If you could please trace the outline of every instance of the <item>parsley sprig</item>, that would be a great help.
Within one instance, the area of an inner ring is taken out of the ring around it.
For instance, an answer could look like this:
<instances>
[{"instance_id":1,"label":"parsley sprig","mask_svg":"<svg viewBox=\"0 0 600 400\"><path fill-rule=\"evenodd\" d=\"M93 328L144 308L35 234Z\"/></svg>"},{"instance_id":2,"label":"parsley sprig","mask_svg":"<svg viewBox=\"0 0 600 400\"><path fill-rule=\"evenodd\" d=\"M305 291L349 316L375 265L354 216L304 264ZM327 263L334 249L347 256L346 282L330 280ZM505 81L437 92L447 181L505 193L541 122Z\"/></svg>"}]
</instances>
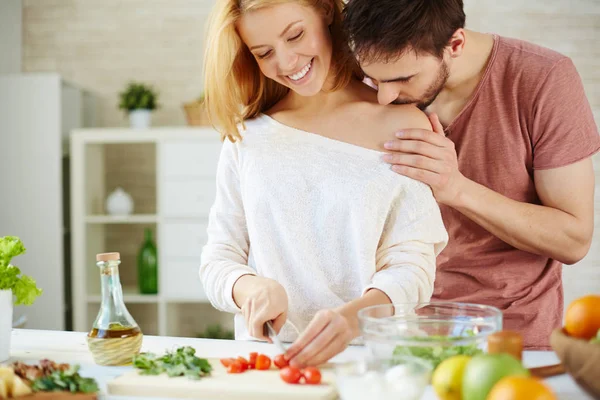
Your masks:
<instances>
[{"instance_id":1,"label":"parsley sprig","mask_svg":"<svg viewBox=\"0 0 600 400\"><path fill-rule=\"evenodd\" d=\"M99 391L96 381L92 378L85 378L80 376L79 372L80 366L78 365L74 365L64 371L56 370L46 376L36 379L32 384L32 390L37 391L68 391L72 393L94 393Z\"/></svg>"},{"instance_id":2,"label":"parsley sprig","mask_svg":"<svg viewBox=\"0 0 600 400\"><path fill-rule=\"evenodd\" d=\"M164 372L170 377L186 376L190 379L200 379L205 376L210 374L212 367L207 360L195 356L195 349L189 346L185 346L177 349L173 352L168 352L163 356L160 357L152 353L141 353L133 357L133 364L135 368L140 369L142 375L158 375Z\"/></svg>"}]
</instances>

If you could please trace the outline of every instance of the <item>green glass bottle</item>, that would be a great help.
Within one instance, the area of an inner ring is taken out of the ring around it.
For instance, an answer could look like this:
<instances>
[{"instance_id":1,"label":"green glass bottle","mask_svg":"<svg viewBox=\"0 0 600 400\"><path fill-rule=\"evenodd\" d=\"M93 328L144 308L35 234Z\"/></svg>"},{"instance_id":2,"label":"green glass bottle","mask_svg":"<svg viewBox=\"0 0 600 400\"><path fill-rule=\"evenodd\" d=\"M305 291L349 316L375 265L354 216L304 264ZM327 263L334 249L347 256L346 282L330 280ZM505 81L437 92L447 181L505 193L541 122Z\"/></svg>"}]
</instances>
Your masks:
<instances>
[{"instance_id":1,"label":"green glass bottle","mask_svg":"<svg viewBox=\"0 0 600 400\"><path fill-rule=\"evenodd\" d=\"M158 290L158 261L156 245L154 243L152 239L152 230L149 228L145 228L145 239L139 252L138 257L138 282L140 293L145 294L157 294Z\"/></svg>"}]
</instances>

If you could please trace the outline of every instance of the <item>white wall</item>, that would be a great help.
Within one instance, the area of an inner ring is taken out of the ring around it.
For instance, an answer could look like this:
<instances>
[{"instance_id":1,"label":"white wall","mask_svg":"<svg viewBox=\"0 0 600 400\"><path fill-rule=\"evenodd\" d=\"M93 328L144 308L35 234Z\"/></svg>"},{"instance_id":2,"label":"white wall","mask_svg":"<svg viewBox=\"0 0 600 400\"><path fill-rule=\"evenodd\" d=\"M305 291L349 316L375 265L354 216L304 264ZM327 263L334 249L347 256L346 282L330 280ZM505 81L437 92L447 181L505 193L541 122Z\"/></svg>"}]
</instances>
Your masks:
<instances>
[{"instance_id":1,"label":"white wall","mask_svg":"<svg viewBox=\"0 0 600 400\"><path fill-rule=\"evenodd\" d=\"M21 72L22 46L22 7L21 0L0 0L0 74L18 73Z\"/></svg>"}]
</instances>

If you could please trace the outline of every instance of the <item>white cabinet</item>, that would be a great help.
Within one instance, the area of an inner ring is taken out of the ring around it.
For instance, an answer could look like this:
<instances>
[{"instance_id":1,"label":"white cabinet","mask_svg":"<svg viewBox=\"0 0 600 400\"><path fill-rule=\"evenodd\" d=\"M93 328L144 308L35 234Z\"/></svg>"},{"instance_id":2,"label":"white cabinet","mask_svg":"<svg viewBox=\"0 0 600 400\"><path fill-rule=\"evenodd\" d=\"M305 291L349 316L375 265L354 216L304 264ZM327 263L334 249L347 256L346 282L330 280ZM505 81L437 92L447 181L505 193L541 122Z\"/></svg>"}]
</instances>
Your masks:
<instances>
[{"instance_id":1,"label":"white cabinet","mask_svg":"<svg viewBox=\"0 0 600 400\"><path fill-rule=\"evenodd\" d=\"M145 333L165 335L191 335L194 317L196 328L203 325L210 311L199 277L201 251L207 240L207 228L209 212L215 197L215 178L221 143L218 133L211 128L154 128L147 130L111 129L94 129L74 130L71 136L71 148L73 164L72 193L73 260L76 267L73 284L76 330L88 330L98 309L100 284L94 255L99 252L118 251L123 255L120 270L126 304ZM146 163L140 173L145 176L154 175L154 192L143 198L134 198L134 202L144 203L142 213L116 218L105 215L102 205L110 188L106 187L106 173L115 173L118 169L105 164L109 161L119 163L114 157L107 157L108 153L115 150L115 146L129 146L119 153L131 156L143 146L156 159ZM142 295L137 290L136 264L135 255L142 239L143 228L150 228L154 233L159 259L159 286L157 295ZM174 318L175 314L189 315L184 322ZM218 315L213 319L230 320L230 316ZM154 199L157 204L148 204L148 197ZM154 215L147 210L157 210Z\"/></svg>"},{"instance_id":2,"label":"white cabinet","mask_svg":"<svg viewBox=\"0 0 600 400\"><path fill-rule=\"evenodd\" d=\"M199 262L192 260L187 261L174 259L163 259L163 267L161 271L161 284L163 296L169 300L183 300L186 302L206 302L207 300L200 284L198 271L199 269Z\"/></svg>"},{"instance_id":3,"label":"white cabinet","mask_svg":"<svg viewBox=\"0 0 600 400\"><path fill-rule=\"evenodd\" d=\"M187 140L183 141L176 140L165 142L161 147L160 153L162 169L161 170L162 178L167 180L171 178L201 177L213 179L216 173L216 168L220 151L221 142L213 143L204 141L200 142Z\"/></svg>"},{"instance_id":4,"label":"white cabinet","mask_svg":"<svg viewBox=\"0 0 600 400\"><path fill-rule=\"evenodd\" d=\"M159 193L164 216L169 217L188 217L192 216L199 217L206 216L206 210L210 208L215 198L216 185L213 177L212 181L209 179L182 179L180 180L171 178L165 179L162 183L163 190Z\"/></svg>"},{"instance_id":5,"label":"white cabinet","mask_svg":"<svg viewBox=\"0 0 600 400\"><path fill-rule=\"evenodd\" d=\"M207 222L192 223L181 222L164 222L162 225L162 255L167 258L171 259L182 258L192 258L197 259L201 256L202 247L207 241Z\"/></svg>"}]
</instances>

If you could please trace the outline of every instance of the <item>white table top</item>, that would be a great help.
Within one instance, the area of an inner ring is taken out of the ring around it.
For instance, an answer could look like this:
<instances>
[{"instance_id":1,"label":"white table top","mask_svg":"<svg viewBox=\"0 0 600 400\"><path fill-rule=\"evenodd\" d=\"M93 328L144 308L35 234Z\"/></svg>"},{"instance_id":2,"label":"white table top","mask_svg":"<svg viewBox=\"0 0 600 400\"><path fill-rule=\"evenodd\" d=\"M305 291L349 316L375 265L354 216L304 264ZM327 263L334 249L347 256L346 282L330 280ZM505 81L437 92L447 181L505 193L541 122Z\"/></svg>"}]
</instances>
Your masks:
<instances>
[{"instance_id":1,"label":"white table top","mask_svg":"<svg viewBox=\"0 0 600 400\"><path fill-rule=\"evenodd\" d=\"M103 367L95 364L86 344L86 333L36 330L27 330L15 329L12 334L11 355L9 362L18 360L33 363L45 358L58 362L64 362L81 365L81 375L93 377L98 381L101 391L100 399L119 400L138 400L140 399L106 395L106 382L132 368L130 367ZM200 356L206 358L215 358L234 357L254 351L274 356L278 353L274 345L264 343L239 341L150 336L144 336L142 350L161 354L168 350L187 345L194 347ZM594 400L579 388L569 375L556 377L546 380L560 400ZM557 363L557 358L553 352L524 352L524 364L528 367L542 366ZM364 347L356 346L348 349L333 359L332 362L343 362L361 357L365 351ZM433 389L429 387L422 400L436 400Z\"/></svg>"}]
</instances>

